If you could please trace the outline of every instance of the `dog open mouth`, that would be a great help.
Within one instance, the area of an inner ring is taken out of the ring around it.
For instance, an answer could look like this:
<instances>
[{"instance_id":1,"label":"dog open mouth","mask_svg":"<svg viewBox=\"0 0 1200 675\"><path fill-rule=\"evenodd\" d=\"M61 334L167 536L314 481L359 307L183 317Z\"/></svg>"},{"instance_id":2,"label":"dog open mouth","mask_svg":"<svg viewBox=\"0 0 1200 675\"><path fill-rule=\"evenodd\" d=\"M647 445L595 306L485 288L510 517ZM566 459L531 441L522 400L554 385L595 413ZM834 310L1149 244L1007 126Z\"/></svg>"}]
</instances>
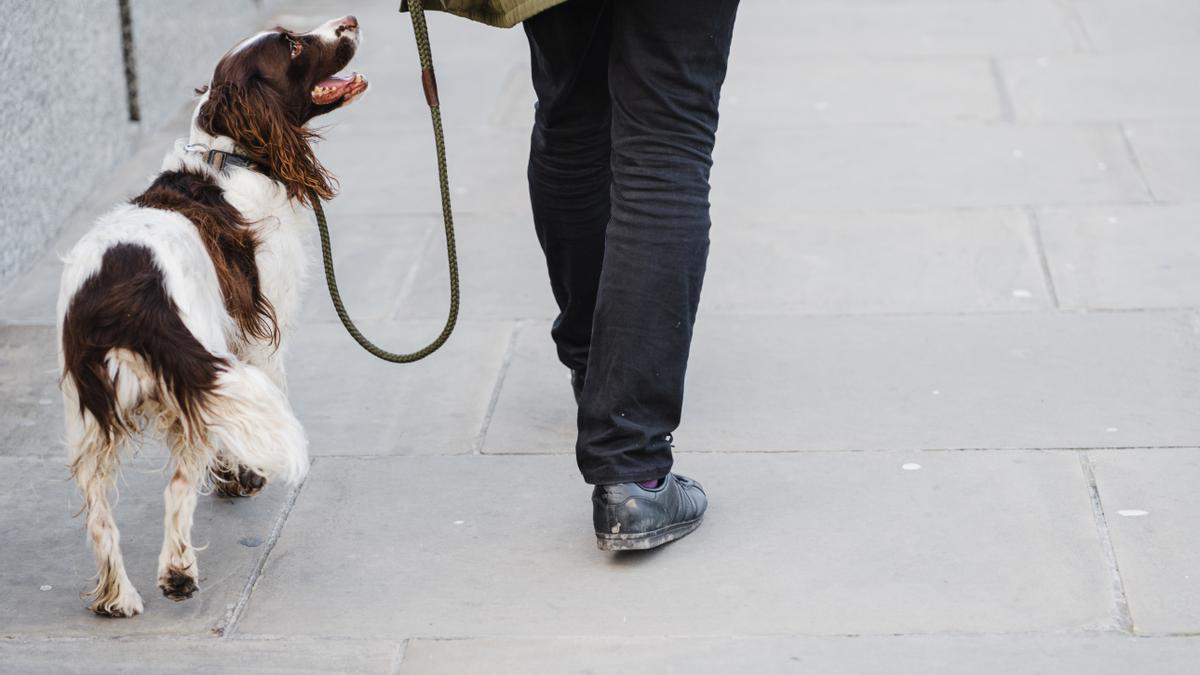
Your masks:
<instances>
[{"instance_id":1,"label":"dog open mouth","mask_svg":"<svg viewBox=\"0 0 1200 675\"><path fill-rule=\"evenodd\" d=\"M367 89L368 83L360 73L355 72L345 77L339 77L335 76L321 81L310 92L312 101L318 105L326 105L341 101L349 103Z\"/></svg>"}]
</instances>

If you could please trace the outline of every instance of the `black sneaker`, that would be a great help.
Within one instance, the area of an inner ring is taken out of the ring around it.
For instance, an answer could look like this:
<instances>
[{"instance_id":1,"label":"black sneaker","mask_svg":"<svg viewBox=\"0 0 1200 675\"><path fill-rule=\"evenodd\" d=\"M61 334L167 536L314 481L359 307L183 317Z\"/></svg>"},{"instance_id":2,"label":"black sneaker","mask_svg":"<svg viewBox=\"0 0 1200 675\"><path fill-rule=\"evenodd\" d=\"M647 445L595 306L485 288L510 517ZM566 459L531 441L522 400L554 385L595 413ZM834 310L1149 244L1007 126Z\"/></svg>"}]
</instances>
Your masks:
<instances>
[{"instance_id":1,"label":"black sneaker","mask_svg":"<svg viewBox=\"0 0 1200 675\"><path fill-rule=\"evenodd\" d=\"M596 486L593 493L593 518L598 548L611 551L651 549L683 537L700 526L707 504L707 498L701 485L692 479L673 473L667 475L658 488L646 488L637 483L630 483Z\"/></svg>"}]
</instances>

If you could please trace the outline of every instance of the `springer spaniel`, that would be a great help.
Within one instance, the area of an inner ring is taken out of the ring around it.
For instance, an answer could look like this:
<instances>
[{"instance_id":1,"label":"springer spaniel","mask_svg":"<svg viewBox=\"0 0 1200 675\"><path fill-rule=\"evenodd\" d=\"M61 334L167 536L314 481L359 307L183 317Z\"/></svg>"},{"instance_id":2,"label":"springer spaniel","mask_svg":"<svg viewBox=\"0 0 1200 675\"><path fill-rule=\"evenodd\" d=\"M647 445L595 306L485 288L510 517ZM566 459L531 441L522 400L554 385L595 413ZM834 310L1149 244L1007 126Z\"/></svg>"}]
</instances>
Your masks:
<instances>
[{"instance_id":1,"label":"springer spaniel","mask_svg":"<svg viewBox=\"0 0 1200 675\"><path fill-rule=\"evenodd\" d=\"M199 488L209 485L224 495L247 496L259 492L270 478L297 483L308 471L307 439L286 398L283 359L284 336L297 314L304 266L301 231L312 224L307 210L309 189L324 199L333 197L332 177L316 158L310 144L317 134L305 126L311 119L354 101L368 86L362 76L335 77L353 58L359 44L358 20L348 15L301 35L279 28L249 38L222 57L193 114L189 142L180 140L164 160L162 172L146 192L103 216L66 257L57 309L69 467L83 494L87 532L100 570L90 609L103 616L126 617L141 613L144 603L125 572L110 497L117 476L121 446L152 425L170 446L172 476L165 490L165 536L158 566L158 585L166 597L180 602L197 591L198 571L190 532Z\"/></svg>"}]
</instances>

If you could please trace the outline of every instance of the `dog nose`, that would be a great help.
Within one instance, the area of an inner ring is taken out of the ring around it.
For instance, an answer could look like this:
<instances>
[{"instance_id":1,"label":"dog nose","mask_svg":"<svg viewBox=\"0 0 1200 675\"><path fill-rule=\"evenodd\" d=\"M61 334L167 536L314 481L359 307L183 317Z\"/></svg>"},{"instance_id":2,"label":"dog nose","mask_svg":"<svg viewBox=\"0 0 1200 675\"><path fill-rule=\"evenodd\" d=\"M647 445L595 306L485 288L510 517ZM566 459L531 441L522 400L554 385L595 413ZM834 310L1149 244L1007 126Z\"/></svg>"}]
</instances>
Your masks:
<instances>
[{"instance_id":1,"label":"dog nose","mask_svg":"<svg viewBox=\"0 0 1200 675\"><path fill-rule=\"evenodd\" d=\"M352 15L347 15L340 20L339 27L349 30L358 30L359 25L356 17Z\"/></svg>"}]
</instances>

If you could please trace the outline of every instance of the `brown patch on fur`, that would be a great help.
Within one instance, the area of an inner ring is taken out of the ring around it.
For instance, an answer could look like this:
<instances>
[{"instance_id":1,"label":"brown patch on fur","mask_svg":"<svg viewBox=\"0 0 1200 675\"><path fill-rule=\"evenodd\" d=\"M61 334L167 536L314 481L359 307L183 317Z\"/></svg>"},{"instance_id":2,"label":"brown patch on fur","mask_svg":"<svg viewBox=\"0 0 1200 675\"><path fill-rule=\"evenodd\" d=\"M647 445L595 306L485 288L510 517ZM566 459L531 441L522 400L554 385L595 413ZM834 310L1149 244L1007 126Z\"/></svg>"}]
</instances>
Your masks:
<instances>
[{"instance_id":1,"label":"brown patch on fur","mask_svg":"<svg viewBox=\"0 0 1200 675\"><path fill-rule=\"evenodd\" d=\"M112 349L125 349L142 356L147 365L173 398L193 429L199 428L199 411L215 387L217 375L227 365L224 360L211 354L189 331L178 315L177 309L166 290L163 277L147 247L133 244L117 244L105 252L99 271L86 280L72 298L63 320L62 345L64 360L64 378L71 378L78 392L81 415L86 410L92 414L106 438L114 439L118 433L136 431L118 408L114 380L108 373L106 358Z\"/></svg>"},{"instance_id":2,"label":"brown patch on fur","mask_svg":"<svg viewBox=\"0 0 1200 675\"><path fill-rule=\"evenodd\" d=\"M197 228L215 267L225 306L244 337L279 343L279 330L273 307L262 292L255 257L258 241L239 211L227 202L220 187L207 176L189 171L170 171L161 174L147 191L131 202L137 206L175 211L189 219Z\"/></svg>"}]
</instances>

